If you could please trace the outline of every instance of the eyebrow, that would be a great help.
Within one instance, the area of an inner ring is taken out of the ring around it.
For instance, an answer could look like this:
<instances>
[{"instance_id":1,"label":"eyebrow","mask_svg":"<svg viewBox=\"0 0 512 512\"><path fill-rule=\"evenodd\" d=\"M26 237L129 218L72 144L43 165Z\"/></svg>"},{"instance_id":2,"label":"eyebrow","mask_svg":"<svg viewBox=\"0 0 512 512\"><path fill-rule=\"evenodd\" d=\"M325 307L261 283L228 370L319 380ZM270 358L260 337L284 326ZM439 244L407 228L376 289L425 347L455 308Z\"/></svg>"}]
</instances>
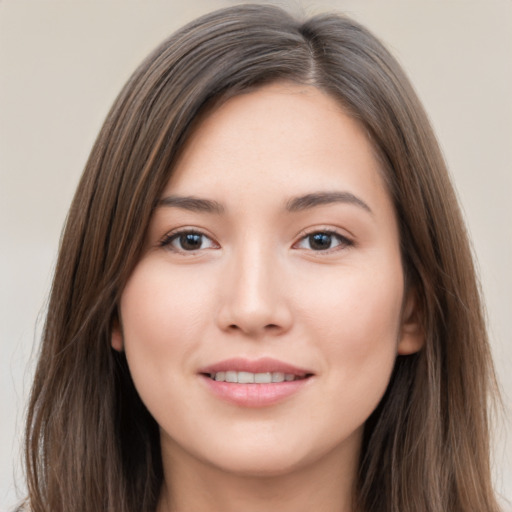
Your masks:
<instances>
[{"instance_id":1,"label":"eyebrow","mask_svg":"<svg viewBox=\"0 0 512 512\"><path fill-rule=\"evenodd\" d=\"M157 206L176 207L195 212L199 212L219 214L224 213L224 208L222 204L213 200L199 198L192 196L168 196L158 200Z\"/></svg>"},{"instance_id":2,"label":"eyebrow","mask_svg":"<svg viewBox=\"0 0 512 512\"><path fill-rule=\"evenodd\" d=\"M371 209L366 202L349 192L343 191L335 191L331 192L317 192L293 198L288 201L285 208L290 212L296 212L319 206L332 204L335 203L342 203L354 205L367 211L368 213L373 214Z\"/></svg>"},{"instance_id":3,"label":"eyebrow","mask_svg":"<svg viewBox=\"0 0 512 512\"><path fill-rule=\"evenodd\" d=\"M342 191L336 191L332 192L316 192L292 198L286 202L286 210L292 213L302 211L319 206L337 203L342 203L354 205L363 209L371 214L374 214L368 204L361 199L350 192ZM157 206L176 207L195 212L210 213L221 215L225 212L224 206L220 203L214 200L200 198L193 196L180 196L173 195L162 198L158 201Z\"/></svg>"}]
</instances>

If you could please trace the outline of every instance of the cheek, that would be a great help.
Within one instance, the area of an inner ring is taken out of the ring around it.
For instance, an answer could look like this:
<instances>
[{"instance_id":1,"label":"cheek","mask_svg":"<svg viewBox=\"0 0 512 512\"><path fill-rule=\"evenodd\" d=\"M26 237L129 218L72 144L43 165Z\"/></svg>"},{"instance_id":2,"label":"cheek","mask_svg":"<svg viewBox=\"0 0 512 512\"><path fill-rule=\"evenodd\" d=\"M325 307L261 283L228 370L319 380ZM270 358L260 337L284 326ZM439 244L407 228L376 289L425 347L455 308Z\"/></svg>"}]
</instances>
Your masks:
<instances>
[{"instance_id":1,"label":"cheek","mask_svg":"<svg viewBox=\"0 0 512 512\"><path fill-rule=\"evenodd\" d=\"M350 383L366 379L370 383L378 377L385 386L396 357L397 345L400 329L400 321L403 293L403 281L401 268L382 269L376 266L375 270L367 269L350 269L337 279L325 280L321 288L316 286L305 303L302 313L327 357L328 364L334 367L336 376L342 375Z\"/></svg>"},{"instance_id":2,"label":"cheek","mask_svg":"<svg viewBox=\"0 0 512 512\"><path fill-rule=\"evenodd\" d=\"M332 287L329 291L329 301L323 301L323 307L319 309L319 301L314 301L318 306L311 314L311 319L315 318L317 341L323 353L325 364L324 373L326 379L322 402L319 406L323 411L327 411L326 429L335 437L361 427L375 409L386 391L396 358L402 295L401 286L395 283L401 279L391 280L381 278L363 279L355 275L344 280L344 286ZM321 317L324 321L318 322Z\"/></svg>"},{"instance_id":3,"label":"cheek","mask_svg":"<svg viewBox=\"0 0 512 512\"><path fill-rule=\"evenodd\" d=\"M125 337L129 338L146 339L150 343L157 345L161 343L167 346L172 346L171 340L179 333L179 337L186 341L197 327L198 323L207 317L210 304L210 294L201 294L200 290L209 286L198 287L196 281L186 272L171 272L171 267L163 262L147 262L142 261L134 271L122 295L121 308Z\"/></svg>"},{"instance_id":4,"label":"cheek","mask_svg":"<svg viewBox=\"0 0 512 512\"><path fill-rule=\"evenodd\" d=\"M200 341L199 333L203 330L204 325L208 318L211 307L211 294L201 294L199 289L189 278L187 272L170 272L169 266L164 262L147 261L142 260L138 265L129 280L123 292L120 307L124 348L132 376L138 390L143 395L153 387L161 387L161 383L171 381L177 373L173 369L189 359L187 355L194 352Z\"/></svg>"}]
</instances>

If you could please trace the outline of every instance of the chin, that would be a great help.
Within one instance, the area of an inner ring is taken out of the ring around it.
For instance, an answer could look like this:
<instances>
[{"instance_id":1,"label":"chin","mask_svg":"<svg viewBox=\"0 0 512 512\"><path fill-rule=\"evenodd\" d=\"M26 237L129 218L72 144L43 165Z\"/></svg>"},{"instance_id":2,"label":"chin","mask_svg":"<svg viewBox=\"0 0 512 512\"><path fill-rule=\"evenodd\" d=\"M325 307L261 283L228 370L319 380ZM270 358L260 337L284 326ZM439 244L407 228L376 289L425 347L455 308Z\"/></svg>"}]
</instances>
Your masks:
<instances>
[{"instance_id":1,"label":"chin","mask_svg":"<svg viewBox=\"0 0 512 512\"><path fill-rule=\"evenodd\" d=\"M220 460L211 461L209 462L222 471L238 476L252 478L267 478L287 475L297 471L307 464L307 460L303 458L297 458L297 454L276 453L268 456L262 455L261 450L260 453L250 454L240 457L240 454L235 454L231 457Z\"/></svg>"}]
</instances>

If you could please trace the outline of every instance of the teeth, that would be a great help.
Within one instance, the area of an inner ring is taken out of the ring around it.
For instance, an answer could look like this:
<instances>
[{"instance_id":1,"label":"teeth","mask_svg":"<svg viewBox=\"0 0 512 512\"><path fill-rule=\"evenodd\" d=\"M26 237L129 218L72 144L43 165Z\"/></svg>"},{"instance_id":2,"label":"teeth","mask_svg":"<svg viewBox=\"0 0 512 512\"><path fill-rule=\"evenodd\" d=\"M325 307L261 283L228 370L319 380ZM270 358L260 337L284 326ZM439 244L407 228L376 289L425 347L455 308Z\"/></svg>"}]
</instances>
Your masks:
<instances>
[{"instance_id":1,"label":"teeth","mask_svg":"<svg viewBox=\"0 0 512 512\"><path fill-rule=\"evenodd\" d=\"M227 371L223 372L210 373L210 377L214 380L222 382L237 383L243 384L252 383L260 384L267 383L276 383L293 381L300 378L293 374L287 374L280 372L276 372L256 373L241 371Z\"/></svg>"},{"instance_id":2,"label":"teeth","mask_svg":"<svg viewBox=\"0 0 512 512\"><path fill-rule=\"evenodd\" d=\"M234 371L229 371L225 372L225 381L228 382L234 383L238 382L238 372Z\"/></svg>"},{"instance_id":3,"label":"teeth","mask_svg":"<svg viewBox=\"0 0 512 512\"><path fill-rule=\"evenodd\" d=\"M254 373L246 372L238 372L238 383L254 383L255 381L255 375Z\"/></svg>"},{"instance_id":4,"label":"teeth","mask_svg":"<svg viewBox=\"0 0 512 512\"><path fill-rule=\"evenodd\" d=\"M272 381L272 374L270 373L259 373L255 374L254 382L257 383L271 383Z\"/></svg>"},{"instance_id":5,"label":"teeth","mask_svg":"<svg viewBox=\"0 0 512 512\"><path fill-rule=\"evenodd\" d=\"M285 374L280 372L274 372L276 373L272 373L271 378L272 378L272 382L283 382L285 379ZM292 379L292 381L294 376L290 374L288 374Z\"/></svg>"}]
</instances>

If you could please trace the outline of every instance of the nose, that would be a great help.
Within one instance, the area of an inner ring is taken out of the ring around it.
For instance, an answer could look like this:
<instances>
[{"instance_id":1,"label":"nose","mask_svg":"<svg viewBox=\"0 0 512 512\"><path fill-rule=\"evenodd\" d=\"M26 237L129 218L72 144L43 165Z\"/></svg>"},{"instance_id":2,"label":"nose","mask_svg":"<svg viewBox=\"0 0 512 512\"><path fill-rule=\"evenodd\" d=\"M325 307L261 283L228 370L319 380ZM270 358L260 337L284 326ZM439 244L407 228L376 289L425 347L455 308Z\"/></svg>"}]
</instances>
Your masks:
<instances>
[{"instance_id":1,"label":"nose","mask_svg":"<svg viewBox=\"0 0 512 512\"><path fill-rule=\"evenodd\" d=\"M279 335L289 330L292 324L292 316L287 297L286 285L275 256L269 251L253 246L248 247L233 256L226 264L226 269L220 286L222 290L218 313L218 325L222 330L241 333L254 338Z\"/></svg>"}]
</instances>

